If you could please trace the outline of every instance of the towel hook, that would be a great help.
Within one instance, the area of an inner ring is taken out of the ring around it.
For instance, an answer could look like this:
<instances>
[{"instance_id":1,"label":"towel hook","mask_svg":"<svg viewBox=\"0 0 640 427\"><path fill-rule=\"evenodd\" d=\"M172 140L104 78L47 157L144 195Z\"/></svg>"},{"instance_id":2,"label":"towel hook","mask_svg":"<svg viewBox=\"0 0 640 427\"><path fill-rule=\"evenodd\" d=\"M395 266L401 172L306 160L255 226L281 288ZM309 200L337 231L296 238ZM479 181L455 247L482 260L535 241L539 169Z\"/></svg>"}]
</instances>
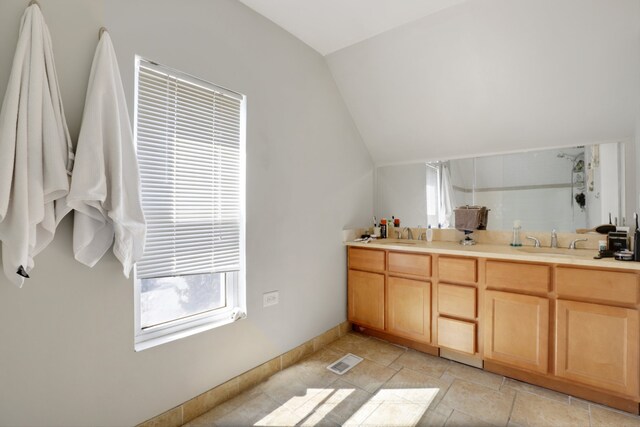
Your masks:
<instances>
[{"instance_id":1,"label":"towel hook","mask_svg":"<svg viewBox=\"0 0 640 427\"><path fill-rule=\"evenodd\" d=\"M31 6L35 4L36 5L37 5L40 9L41 7L38 1L36 0L32 0L30 1L28 6Z\"/></svg>"},{"instance_id":2,"label":"towel hook","mask_svg":"<svg viewBox=\"0 0 640 427\"><path fill-rule=\"evenodd\" d=\"M104 32L108 30L104 26L100 28L99 33L98 40L100 40Z\"/></svg>"}]
</instances>

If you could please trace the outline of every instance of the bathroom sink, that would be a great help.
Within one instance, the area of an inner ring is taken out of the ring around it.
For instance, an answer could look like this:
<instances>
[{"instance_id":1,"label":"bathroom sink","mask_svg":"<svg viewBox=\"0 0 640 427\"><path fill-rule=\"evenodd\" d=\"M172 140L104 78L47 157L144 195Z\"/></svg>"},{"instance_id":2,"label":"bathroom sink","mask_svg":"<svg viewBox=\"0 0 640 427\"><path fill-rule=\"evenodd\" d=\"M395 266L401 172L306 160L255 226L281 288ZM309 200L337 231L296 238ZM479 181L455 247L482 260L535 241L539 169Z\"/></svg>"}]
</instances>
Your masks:
<instances>
[{"instance_id":1,"label":"bathroom sink","mask_svg":"<svg viewBox=\"0 0 640 427\"><path fill-rule=\"evenodd\" d=\"M371 243L386 245L395 245L414 246L416 245L420 242L408 240L407 241L397 240L392 240L382 239L380 240L376 240Z\"/></svg>"},{"instance_id":2,"label":"bathroom sink","mask_svg":"<svg viewBox=\"0 0 640 427\"><path fill-rule=\"evenodd\" d=\"M568 253L569 249L553 248L546 248L524 247L520 247L515 250L521 252L534 255L549 256L560 257L573 258L580 255L582 252L575 252L580 249L570 250L575 253Z\"/></svg>"}]
</instances>

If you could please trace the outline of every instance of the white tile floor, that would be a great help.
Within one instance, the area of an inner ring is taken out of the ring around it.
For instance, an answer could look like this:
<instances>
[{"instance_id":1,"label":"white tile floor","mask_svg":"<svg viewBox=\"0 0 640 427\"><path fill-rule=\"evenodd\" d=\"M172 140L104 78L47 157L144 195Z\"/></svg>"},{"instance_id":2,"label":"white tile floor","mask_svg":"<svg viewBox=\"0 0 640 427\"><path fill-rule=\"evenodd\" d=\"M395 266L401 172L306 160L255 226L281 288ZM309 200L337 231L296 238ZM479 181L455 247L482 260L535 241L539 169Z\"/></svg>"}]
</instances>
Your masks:
<instances>
[{"instance_id":1,"label":"white tile floor","mask_svg":"<svg viewBox=\"0 0 640 427\"><path fill-rule=\"evenodd\" d=\"M401 347L359 334L350 333L318 352L273 376L263 383L222 404L186 425L189 426L339 426L531 426L640 427L639 417L552 391L506 378L477 369ZM364 357L364 361L342 376L330 372L325 367L348 352Z\"/></svg>"}]
</instances>

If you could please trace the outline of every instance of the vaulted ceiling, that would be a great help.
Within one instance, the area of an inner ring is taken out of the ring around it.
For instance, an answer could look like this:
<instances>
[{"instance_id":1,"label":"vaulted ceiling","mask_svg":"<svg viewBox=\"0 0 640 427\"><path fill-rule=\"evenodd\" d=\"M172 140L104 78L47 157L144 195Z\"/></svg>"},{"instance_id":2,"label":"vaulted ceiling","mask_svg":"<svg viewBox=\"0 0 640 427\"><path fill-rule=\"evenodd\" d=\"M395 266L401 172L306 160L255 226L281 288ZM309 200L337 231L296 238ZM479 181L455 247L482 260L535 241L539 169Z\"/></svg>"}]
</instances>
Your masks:
<instances>
[{"instance_id":1,"label":"vaulted ceiling","mask_svg":"<svg viewBox=\"0 0 640 427\"><path fill-rule=\"evenodd\" d=\"M578 145L631 138L634 134L640 101L640 0L387 0L240 0L324 54L347 106L376 164L391 164L559 146Z\"/></svg>"},{"instance_id":2,"label":"vaulted ceiling","mask_svg":"<svg viewBox=\"0 0 640 427\"><path fill-rule=\"evenodd\" d=\"M467 0L240 0L240 1L288 31L323 55L331 53L364 40L381 33Z\"/></svg>"}]
</instances>

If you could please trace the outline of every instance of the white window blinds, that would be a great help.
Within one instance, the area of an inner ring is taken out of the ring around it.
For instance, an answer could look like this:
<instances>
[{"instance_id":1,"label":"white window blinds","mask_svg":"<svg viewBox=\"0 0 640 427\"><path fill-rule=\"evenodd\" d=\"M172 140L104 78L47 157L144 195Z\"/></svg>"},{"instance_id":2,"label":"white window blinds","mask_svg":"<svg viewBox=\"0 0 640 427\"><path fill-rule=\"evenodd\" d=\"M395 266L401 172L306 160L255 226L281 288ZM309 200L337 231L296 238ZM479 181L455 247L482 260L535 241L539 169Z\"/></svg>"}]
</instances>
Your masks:
<instances>
[{"instance_id":1,"label":"white window blinds","mask_svg":"<svg viewBox=\"0 0 640 427\"><path fill-rule=\"evenodd\" d=\"M236 271L240 269L241 256L242 212L241 188L242 176L243 96L139 58L137 78L136 132L138 157L140 166L143 206L148 228L145 253L136 268L138 279L219 272Z\"/></svg>"}]
</instances>

